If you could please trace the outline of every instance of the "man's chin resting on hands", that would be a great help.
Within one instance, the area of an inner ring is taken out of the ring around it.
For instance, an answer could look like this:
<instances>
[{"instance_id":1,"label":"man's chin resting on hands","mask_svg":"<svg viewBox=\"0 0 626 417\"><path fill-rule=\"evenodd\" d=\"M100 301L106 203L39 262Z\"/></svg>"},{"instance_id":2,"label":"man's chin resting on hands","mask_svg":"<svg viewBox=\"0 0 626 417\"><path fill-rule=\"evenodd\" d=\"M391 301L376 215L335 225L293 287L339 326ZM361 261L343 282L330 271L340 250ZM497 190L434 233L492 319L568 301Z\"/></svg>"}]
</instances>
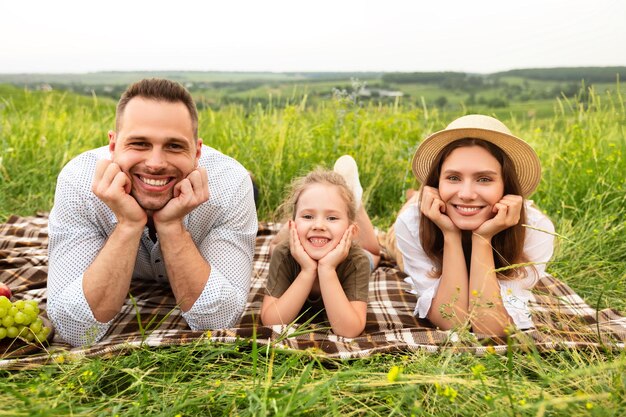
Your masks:
<instances>
[{"instance_id":1,"label":"man's chin resting on hands","mask_svg":"<svg viewBox=\"0 0 626 417\"><path fill-rule=\"evenodd\" d=\"M152 79L141 81L130 86L118 103L115 130L108 133L109 145L83 153L68 163L59 176L49 227L50 234L48 292L48 313L60 335L74 346L91 344L103 337L115 316L130 306L128 296L131 283L150 282L169 283L176 302L191 329L196 330L232 327L241 316L249 290L257 223L251 180L246 170L234 160L203 144L197 133L197 111L189 93L179 84L166 80Z\"/></svg>"}]
</instances>

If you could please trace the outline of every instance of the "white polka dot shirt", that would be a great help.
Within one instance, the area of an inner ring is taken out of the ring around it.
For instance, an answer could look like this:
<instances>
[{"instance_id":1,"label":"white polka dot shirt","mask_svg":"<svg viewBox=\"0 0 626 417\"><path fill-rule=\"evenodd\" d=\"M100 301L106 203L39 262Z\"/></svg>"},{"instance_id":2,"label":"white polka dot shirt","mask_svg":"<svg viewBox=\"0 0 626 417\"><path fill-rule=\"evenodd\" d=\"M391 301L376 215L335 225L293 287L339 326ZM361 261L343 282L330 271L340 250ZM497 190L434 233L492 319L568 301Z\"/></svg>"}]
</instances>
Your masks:
<instances>
[{"instance_id":1,"label":"white polka dot shirt","mask_svg":"<svg viewBox=\"0 0 626 417\"><path fill-rule=\"evenodd\" d=\"M238 162L207 146L203 146L199 166L207 168L210 194L209 200L195 209L184 218L183 222L200 252L211 266L211 272L203 291L190 310L181 314L192 330L198 330L232 327L241 316L249 293L255 240L258 226L251 182L248 172ZM75 346L81 346L98 341L107 331L115 318L107 323L100 323L94 317L83 292L82 283L83 273L92 263L118 223L115 214L90 190L97 160L110 158L109 150L106 146L80 154L65 166L58 177L54 206L49 216L49 236L48 314L61 338ZM169 282L159 243L152 241L146 227L141 238L132 280Z\"/></svg>"}]
</instances>

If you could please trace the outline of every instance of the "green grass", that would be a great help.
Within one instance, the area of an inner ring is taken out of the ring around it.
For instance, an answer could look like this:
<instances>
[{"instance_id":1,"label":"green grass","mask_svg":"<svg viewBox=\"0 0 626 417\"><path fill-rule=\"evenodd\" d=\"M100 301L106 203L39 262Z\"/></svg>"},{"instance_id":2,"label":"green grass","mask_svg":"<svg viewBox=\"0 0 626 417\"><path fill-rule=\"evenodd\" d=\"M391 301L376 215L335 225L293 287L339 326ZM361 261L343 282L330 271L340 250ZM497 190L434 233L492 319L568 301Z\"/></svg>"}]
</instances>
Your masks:
<instances>
[{"instance_id":1,"label":"green grass","mask_svg":"<svg viewBox=\"0 0 626 417\"><path fill-rule=\"evenodd\" d=\"M511 351L506 355L475 356L448 351L432 355L416 352L381 355L350 361L321 360L310 352L282 352L248 345L245 341L232 345L208 344L201 340L195 345L138 350L124 356L76 360L19 372L0 371L0 415L8 415L250 415L370 415L601 416L626 414L626 352L606 350L560 350L546 353ZM593 306L626 312L626 150L624 101L615 88L611 94L591 92L589 99L555 100L534 117L508 108L496 113L515 133L533 144L543 163L543 181L532 198L553 220L561 236L550 270ZM368 211L381 230L391 225L407 188L415 186L409 168L412 154L419 141L431 132L445 127L459 112L399 105L355 105L349 100L334 99L309 107L305 97L294 95L287 108L228 106L216 111L205 109L200 113L200 132L206 143L240 160L256 177L261 189L260 220L271 220L290 179L320 165L331 167L335 159L346 152L354 155L359 165ZM57 171L73 156L86 149L106 144L106 132L113 127L114 101L93 97L81 97L70 94L30 92L0 85L0 221L12 213L24 215L51 208ZM394 383L388 381L389 373L395 366L402 369Z\"/></svg>"}]
</instances>

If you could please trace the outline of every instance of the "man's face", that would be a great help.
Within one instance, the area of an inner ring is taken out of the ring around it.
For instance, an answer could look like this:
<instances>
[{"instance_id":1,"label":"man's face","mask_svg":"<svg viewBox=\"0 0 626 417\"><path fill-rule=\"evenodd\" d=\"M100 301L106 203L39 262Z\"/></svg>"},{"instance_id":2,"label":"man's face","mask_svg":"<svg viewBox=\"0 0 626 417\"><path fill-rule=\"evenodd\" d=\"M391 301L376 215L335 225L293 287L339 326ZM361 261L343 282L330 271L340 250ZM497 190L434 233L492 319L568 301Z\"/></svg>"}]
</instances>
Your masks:
<instances>
[{"instance_id":1,"label":"man's face","mask_svg":"<svg viewBox=\"0 0 626 417\"><path fill-rule=\"evenodd\" d=\"M129 177L132 183L131 194L145 210L156 211L164 207L173 196L175 185L190 174L196 168L201 151L201 138L196 142L194 138L191 117L185 105L180 102L173 103L135 97L128 102L119 124L119 131L109 133L111 157Z\"/></svg>"}]
</instances>

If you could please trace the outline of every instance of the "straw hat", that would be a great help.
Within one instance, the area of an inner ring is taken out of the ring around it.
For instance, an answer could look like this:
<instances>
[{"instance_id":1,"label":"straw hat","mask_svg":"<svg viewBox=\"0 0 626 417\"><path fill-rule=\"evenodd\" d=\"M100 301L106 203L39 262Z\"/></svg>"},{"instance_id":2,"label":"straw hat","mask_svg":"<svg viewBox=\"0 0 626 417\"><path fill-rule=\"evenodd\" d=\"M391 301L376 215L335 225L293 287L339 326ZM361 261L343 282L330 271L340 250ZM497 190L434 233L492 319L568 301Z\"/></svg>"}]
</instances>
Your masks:
<instances>
[{"instance_id":1,"label":"straw hat","mask_svg":"<svg viewBox=\"0 0 626 417\"><path fill-rule=\"evenodd\" d=\"M501 122L495 118L483 115L466 115L455 120L443 130L432 134L422 142L416 151L412 163L412 170L417 179L423 184L435 159L443 148L450 143L463 138L475 138L484 140L492 143L499 147L513 162L520 184L523 197L527 197L536 189L541 177L541 168L539 159L532 147L520 138L513 136L508 128Z\"/></svg>"}]
</instances>

